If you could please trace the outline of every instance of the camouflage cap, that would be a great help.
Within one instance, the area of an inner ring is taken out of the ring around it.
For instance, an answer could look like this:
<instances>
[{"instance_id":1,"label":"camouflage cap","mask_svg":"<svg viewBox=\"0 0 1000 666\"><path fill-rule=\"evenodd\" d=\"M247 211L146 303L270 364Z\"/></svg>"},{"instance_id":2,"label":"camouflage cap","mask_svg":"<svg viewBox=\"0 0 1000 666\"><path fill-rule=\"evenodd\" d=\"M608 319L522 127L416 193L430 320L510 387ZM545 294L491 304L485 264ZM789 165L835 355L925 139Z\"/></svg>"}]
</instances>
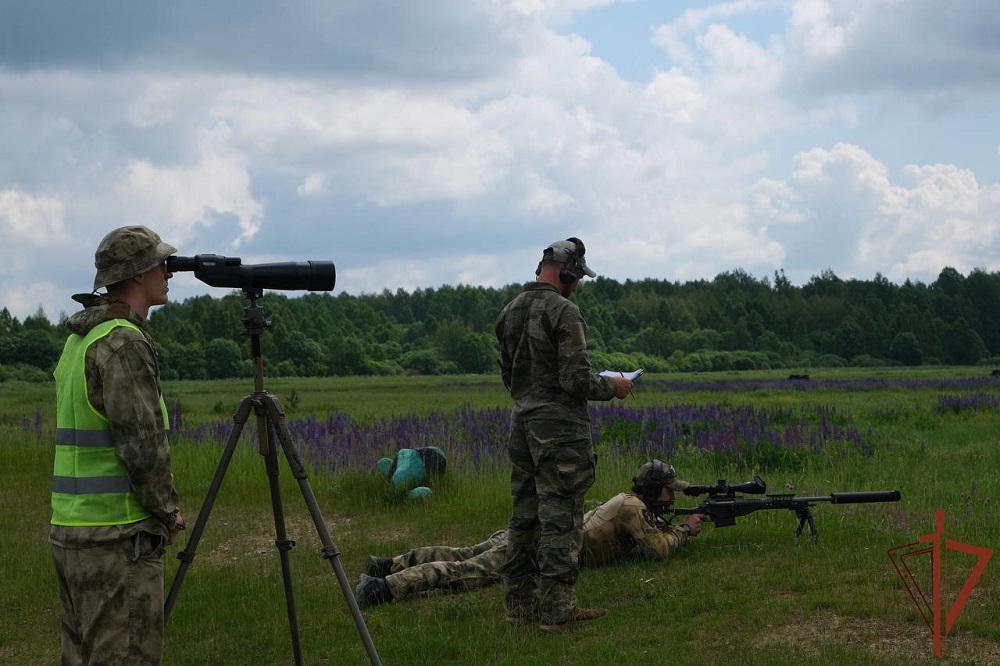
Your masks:
<instances>
[{"instance_id":1,"label":"camouflage cap","mask_svg":"<svg viewBox=\"0 0 1000 666\"><path fill-rule=\"evenodd\" d=\"M102 239L95 254L95 266L97 270L94 282L93 290L116 283L149 270L177 251L174 247L162 241L156 233L144 226L126 226L113 230Z\"/></svg>"},{"instance_id":2,"label":"camouflage cap","mask_svg":"<svg viewBox=\"0 0 1000 666\"><path fill-rule=\"evenodd\" d=\"M592 278L596 277L596 273L586 265L584 258L586 250L582 241L574 236L568 239L557 241L548 246L543 252L543 261L552 261L569 265L575 261L576 265L582 273Z\"/></svg>"},{"instance_id":3,"label":"camouflage cap","mask_svg":"<svg viewBox=\"0 0 1000 666\"><path fill-rule=\"evenodd\" d=\"M671 465L666 465L657 459L643 464L633 478L634 487L641 488L645 487L649 484L657 484L671 489L677 491L682 491L691 484L688 482L677 478L675 468Z\"/></svg>"}]
</instances>

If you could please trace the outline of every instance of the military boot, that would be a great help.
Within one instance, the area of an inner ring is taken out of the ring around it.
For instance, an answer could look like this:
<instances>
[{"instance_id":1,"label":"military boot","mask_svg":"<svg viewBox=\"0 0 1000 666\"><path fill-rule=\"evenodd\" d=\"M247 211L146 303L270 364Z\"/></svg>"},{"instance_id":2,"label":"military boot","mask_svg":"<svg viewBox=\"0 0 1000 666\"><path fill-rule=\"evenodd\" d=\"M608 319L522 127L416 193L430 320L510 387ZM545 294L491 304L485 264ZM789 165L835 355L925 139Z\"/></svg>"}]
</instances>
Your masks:
<instances>
[{"instance_id":1,"label":"military boot","mask_svg":"<svg viewBox=\"0 0 1000 666\"><path fill-rule=\"evenodd\" d=\"M359 607L363 609L391 602L393 598L392 592L387 581L383 578L374 577L362 574L354 591L354 595Z\"/></svg>"},{"instance_id":2,"label":"military boot","mask_svg":"<svg viewBox=\"0 0 1000 666\"><path fill-rule=\"evenodd\" d=\"M540 630L547 633L556 633L570 627L601 618L605 617L609 611L605 609L594 608L592 609L576 607L563 621L555 623L544 623L539 626Z\"/></svg>"},{"instance_id":3,"label":"military boot","mask_svg":"<svg viewBox=\"0 0 1000 666\"><path fill-rule=\"evenodd\" d=\"M366 574L371 577L384 578L390 574L393 560L389 558L374 556L369 556L367 563Z\"/></svg>"}]
</instances>

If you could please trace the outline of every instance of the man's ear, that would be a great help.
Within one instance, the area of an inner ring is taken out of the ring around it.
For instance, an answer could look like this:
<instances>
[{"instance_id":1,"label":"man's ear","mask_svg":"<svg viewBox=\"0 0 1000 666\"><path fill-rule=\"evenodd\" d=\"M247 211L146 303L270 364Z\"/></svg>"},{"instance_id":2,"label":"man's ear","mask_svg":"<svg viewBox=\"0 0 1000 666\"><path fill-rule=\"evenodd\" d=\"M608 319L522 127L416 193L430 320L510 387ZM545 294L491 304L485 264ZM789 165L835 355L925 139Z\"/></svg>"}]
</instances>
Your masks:
<instances>
[{"instance_id":1,"label":"man's ear","mask_svg":"<svg viewBox=\"0 0 1000 666\"><path fill-rule=\"evenodd\" d=\"M137 274L129 278L140 284L144 282L146 276L152 269L152 268Z\"/></svg>"}]
</instances>

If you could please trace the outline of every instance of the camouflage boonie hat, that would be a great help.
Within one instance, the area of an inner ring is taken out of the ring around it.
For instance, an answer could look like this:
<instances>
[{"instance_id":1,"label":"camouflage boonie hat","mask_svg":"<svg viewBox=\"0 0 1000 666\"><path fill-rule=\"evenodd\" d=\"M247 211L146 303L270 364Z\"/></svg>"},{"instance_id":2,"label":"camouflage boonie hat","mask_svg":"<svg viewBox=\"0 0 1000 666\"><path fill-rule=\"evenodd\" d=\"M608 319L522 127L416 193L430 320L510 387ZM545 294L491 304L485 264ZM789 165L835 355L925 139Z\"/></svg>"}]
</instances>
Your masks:
<instances>
[{"instance_id":1,"label":"camouflage boonie hat","mask_svg":"<svg viewBox=\"0 0 1000 666\"><path fill-rule=\"evenodd\" d=\"M586 250L582 241L574 237L568 239L557 241L548 246L543 252L543 261L552 261L569 265L575 261L575 265L583 274L592 278L596 277L596 273L586 265L584 257Z\"/></svg>"},{"instance_id":2,"label":"camouflage boonie hat","mask_svg":"<svg viewBox=\"0 0 1000 666\"><path fill-rule=\"evenodd\" d=\"M95 254L95 265L97 272L94 281L93 290L116 283L149 270L177 251L174 247L162 241L156 233L144 226L128 226L116 229L106 235L102 240Z\"/></svg>"},{"instance_id":3,"label":"camouflage boonie hat","mask_svg":"<svg viewBox=\"0 0 1000 666\"><path fill-rule=\"evenodd\" d=\"M642 488L650 484L658 484L676 491L682 491L691 484L688 482L677 478L675 468L671 465L666 465L658 460L653 460L641 466L636 474L633 478L633 483L635 487Z\"/></svg>"}]
</instances>

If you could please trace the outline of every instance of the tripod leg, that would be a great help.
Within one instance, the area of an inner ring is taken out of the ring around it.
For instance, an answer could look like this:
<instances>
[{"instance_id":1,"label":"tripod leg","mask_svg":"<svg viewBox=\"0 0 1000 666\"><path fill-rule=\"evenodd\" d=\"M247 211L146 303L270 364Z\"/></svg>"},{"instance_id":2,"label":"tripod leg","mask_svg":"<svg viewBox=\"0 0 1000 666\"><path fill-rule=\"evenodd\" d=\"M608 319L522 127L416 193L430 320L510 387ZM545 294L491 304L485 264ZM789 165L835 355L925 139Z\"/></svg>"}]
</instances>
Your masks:
<instances>
[{"instance_id":1,"label":"tripod leg","mask_svg":"<svg viewBox=\"0 0 1000 666\"><path fill-rule=\"evenodd\" d=\"M294 597L293 584L290 568L289 553L295 542L287 537L280 490L277 454L272 435L272 431L265 412L262 408L258 416L258 435L260 444L266 443L265 462L269 484L276 536L275 545L278 551L286 600L286 605L293 649L294 663L298 665L302 664L301 646Z\"/></svg>"},{"instance_id":2,"label":"tripod leg","mask_svg":"<svg viewBox=\"0 0 1000 666\"><path fill-rule=\"evenodd\" d=\"M281 445L293 475L297 482L323 546L323 557L330 561L337 579L372 665L380 666L381 662L356 600L350 583L339 557L340 551L332 541L317 501L309 483L307 473L293 444L291 436L284 419L284 415L274 397L269 395L267 400L263 401L269 417L275 427Z\"/></svg>"},{"instance_id":3,"label":"tripod leg","mask_svg":"<svg viewBox=\"0 0 1000 666\"><path fill-rule=\"evenodd\" d=\"M218 493L233 455L241 433L250 413L252 398L248 395L239 405L233 418L235 426L228 439L214 476L199 512L193 529L185 547L177 556L181 563L173 580L164 605L164 624L168 620L172 609L184 580L187 570L195 557L196 551Z\"/></svg>"}]
</instances>

